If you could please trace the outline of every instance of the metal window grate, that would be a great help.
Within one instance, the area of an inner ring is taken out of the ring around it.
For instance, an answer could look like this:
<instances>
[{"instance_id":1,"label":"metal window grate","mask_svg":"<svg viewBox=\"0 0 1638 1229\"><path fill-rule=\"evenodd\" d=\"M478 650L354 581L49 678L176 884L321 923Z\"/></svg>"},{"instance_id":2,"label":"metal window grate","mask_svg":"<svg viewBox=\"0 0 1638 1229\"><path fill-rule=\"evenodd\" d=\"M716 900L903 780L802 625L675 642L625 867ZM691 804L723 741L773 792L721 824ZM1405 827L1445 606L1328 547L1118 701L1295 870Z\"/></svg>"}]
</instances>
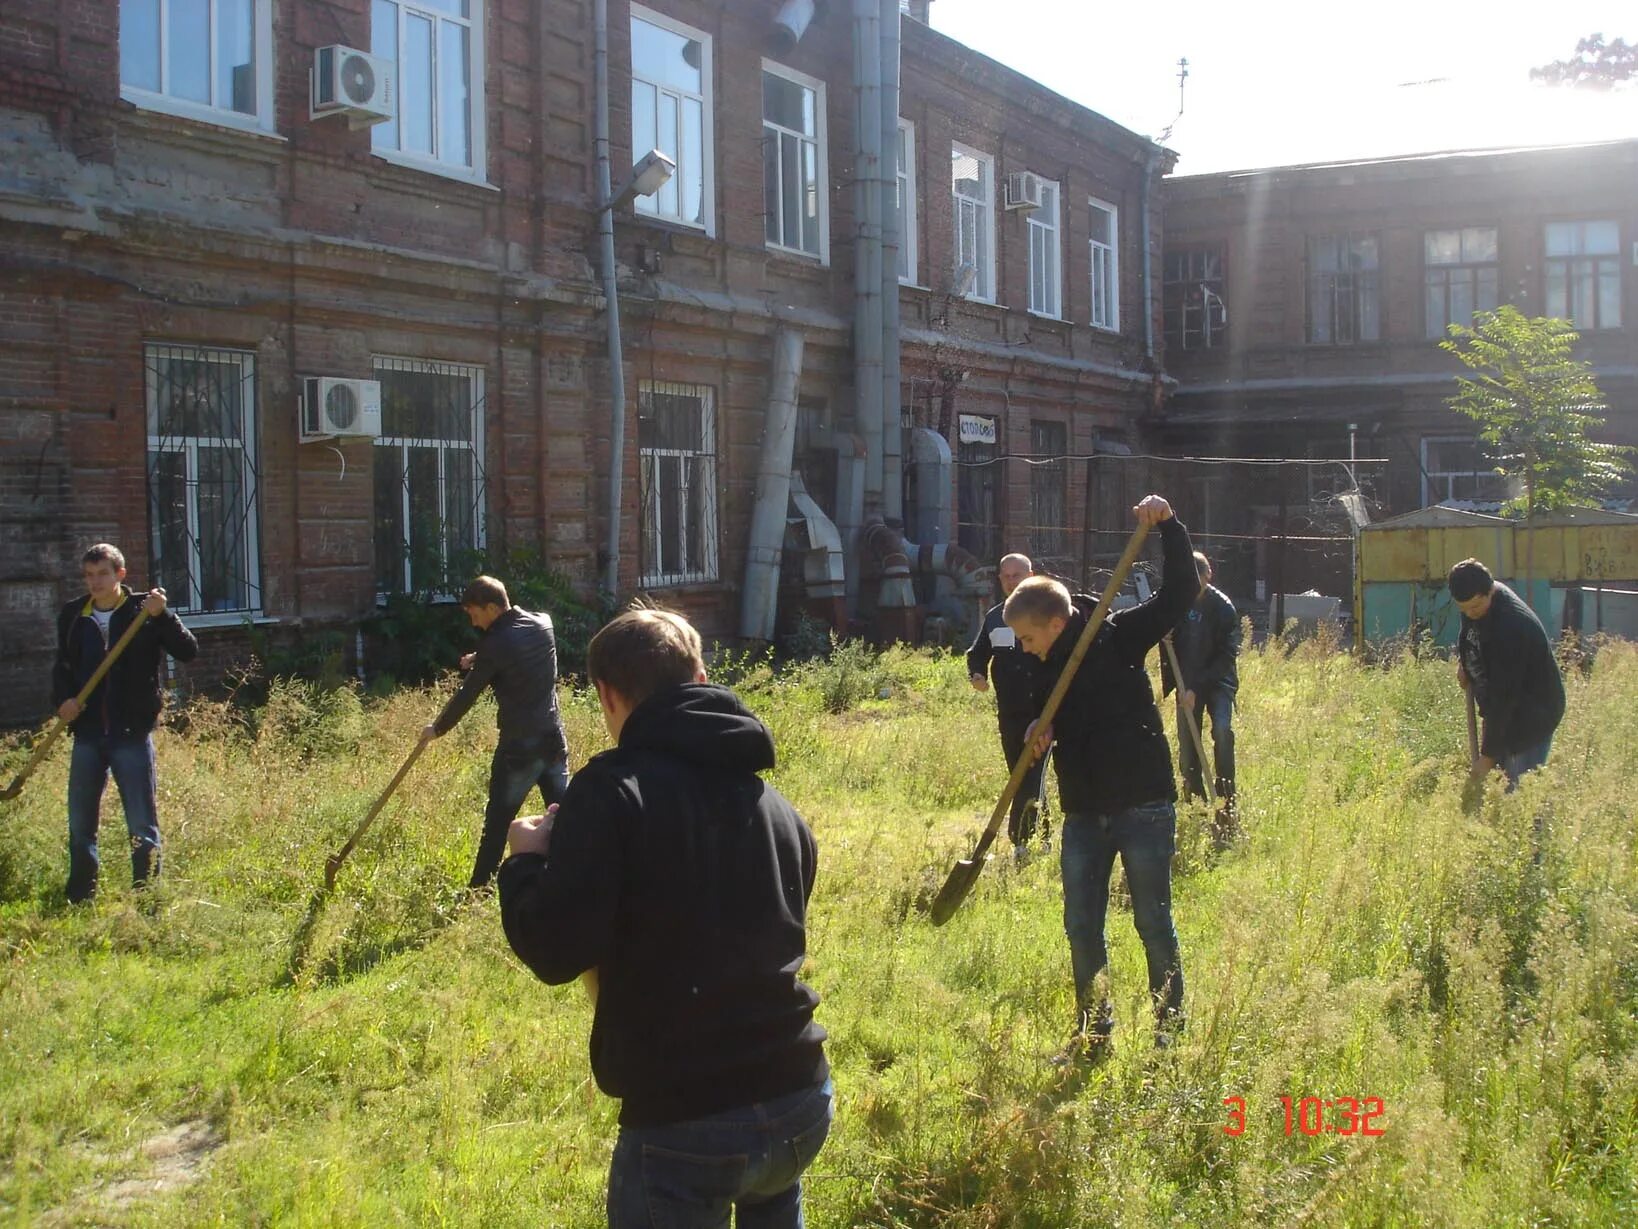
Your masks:
<instances>
[{"instance_id":1,"label":"metal window grate","mask_svg":"<svg viewBox=\"0 0 1638 1229\"><path fill-rule=\"evenodd\" d=\"M644 381L639 386L639 451L641 518L641 583L648 588L718 579L717 521L717 482L714 391L710 386Z\"/></svg>"}]
</instances>

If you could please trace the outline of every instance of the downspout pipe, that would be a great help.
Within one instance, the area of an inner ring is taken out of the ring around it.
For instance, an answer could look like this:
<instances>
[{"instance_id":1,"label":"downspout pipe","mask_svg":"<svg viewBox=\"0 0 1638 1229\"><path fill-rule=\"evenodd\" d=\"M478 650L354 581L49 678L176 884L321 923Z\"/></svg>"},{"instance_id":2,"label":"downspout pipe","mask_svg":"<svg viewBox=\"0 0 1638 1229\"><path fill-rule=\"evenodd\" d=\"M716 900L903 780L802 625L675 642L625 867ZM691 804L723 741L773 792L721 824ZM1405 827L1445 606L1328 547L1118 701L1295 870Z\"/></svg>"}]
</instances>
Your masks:
<instances>
[{"instance_id":1,"label":"downspout pipe","mask_svg":"<svg viewBox=\"0 0 1638 1229\"><path fill-rule=\"evenodd\" d=\"M879 0L880 12L881 145L879 186L881 222L881 305L883 417L882 468L883 514L890 521L904 522L898 258L903 228L897 199L901 53L900 8L897 0Z\"/></svg>"},{"instance_id":2,"label":"downspout pipe","mask_svg":"<svg viewBox=\"0 0 1638 1229\"><path fill-rule=\"evenodd\" d=\"M1154 307L1152 291L1152 257L1151 200L1155 170L1159 163L1162 151L1159 145L1151 144L1144 163L1144 177L1140 213L1140 226L1142 239L1141 270L1145 353L1152 371L1156 356L1154 330Z\"/></svg>"},{"instance_id":3,"label":"downspout pipe","mask_svg":"<svg viewBox=\"0 0 1638 1229\"><path fill-rule=\"evenodd\" d=\"M626 413L622 342L620 327L611 184L607 0L594 0L594 37L595 149L600 258L606 316L608 357L610 368L610 457L608 485L606 561L602 588L612 598L619 590Z\"/></svg>"},{"instance_id":4,"label":"downspout pipe","mask_svg":"<svg viewBox=\"0 0 1638 1229\"><path fill-rule=\"evenodd\" d=\"M881 119L880 0L854 0L854 68L856 152L854 172L856 228L854 284L855 317L854 323L856 423L866 445L865 508L867 518L881 516L883 476L883 374L881 220L880 205Z\"/></svg>"},{"instance_id":5,"label":"downspout pipe","mask_svg":"<svg viewBox=\"0 0 1638 1229\"><path fill-rule=\"evenodd\" d=\"M792 463L797 423L797 394L804 350L804 335L794 328L781 327L774 333L771 389L756 485L741 607L741 637L767 643L774 638L781 561L792 483Z\"/></svg>"}]
</instances>

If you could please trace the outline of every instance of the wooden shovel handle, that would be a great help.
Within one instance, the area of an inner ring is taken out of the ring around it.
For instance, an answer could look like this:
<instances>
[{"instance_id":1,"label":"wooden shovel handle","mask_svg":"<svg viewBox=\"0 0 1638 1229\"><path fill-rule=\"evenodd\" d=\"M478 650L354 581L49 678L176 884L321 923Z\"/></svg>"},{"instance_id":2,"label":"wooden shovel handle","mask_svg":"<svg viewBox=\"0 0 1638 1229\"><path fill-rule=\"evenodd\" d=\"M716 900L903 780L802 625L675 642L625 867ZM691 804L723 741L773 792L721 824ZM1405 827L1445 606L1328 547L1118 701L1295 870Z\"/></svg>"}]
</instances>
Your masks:
<instances>
[{"instance_id":1,"label":"wooden shovel handle","mask_svg":"<svg viewBox=\"0 0 1638 1229\"><path fill-rule=\"evenodd\" d=\"M325 890L332 888L340 867L380 813L431 741L430 737L423 733L396 773L339 851L327 859L325 870Z\"/></svg>"},{"instance_id":2,"label":"wooden shovel handle","mask_svg":"<svg viewBox=\"0 0 1638 1229\"><path fill-rule=\"evenodd\" d=\"M1204 748L1197 717L1194 710L1182 704L1182 696L1186 688L1170 633L1162 641L1170 665L1178 699L1177 708L1183 715L1201 770L1203 784L1212 779Z\"/></svg>"},{"instance_id":3,"label":"wooden shovel handle","mask_svg":"<svg viewBox=\"0 0 1638 1229\"><path fill-rule=\"evenodd\" d=\"M135 619L106 654L75 698L76 704L81 709L149 617L146 608L140 608ZM36 746L27 761L9 786L0 792L0 797L9 799L17 795L26 781L49 753L55 742L70 723L58 714L45 735Z\"/></svg>"}]
</instances>

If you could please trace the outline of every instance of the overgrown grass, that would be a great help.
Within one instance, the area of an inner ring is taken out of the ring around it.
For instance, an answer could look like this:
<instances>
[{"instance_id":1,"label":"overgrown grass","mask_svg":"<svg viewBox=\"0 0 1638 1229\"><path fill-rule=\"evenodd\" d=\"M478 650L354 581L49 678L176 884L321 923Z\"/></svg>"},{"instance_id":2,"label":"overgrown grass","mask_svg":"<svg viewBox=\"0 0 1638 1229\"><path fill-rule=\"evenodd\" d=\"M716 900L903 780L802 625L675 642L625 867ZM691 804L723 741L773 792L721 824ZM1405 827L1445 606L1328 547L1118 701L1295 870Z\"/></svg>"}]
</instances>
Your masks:
<instances>
[{"instance_id":1,"label":"overgrown grass","mask_svg":"<svg viewBox=\"0 0 1638 1229\"><path fill-rule=\"evenodd\" d=\"M914 905L970 844L1004 779L989 700L970 691L959 659L852 651L777 677L755 661L738 663L739 685L781 746L776 781L813 825L822 848L807 975L821 992L839 1095L838 1125L808 1180L809 1223L817 1226L1326 1225L1629 1225L1638 1222L1638 855L1629 796L1638 768L1638 651L1617 645L1569 679L1570 711L1547 769L1518 792L1461 810L1462 712L1448 663L1407 661L1376 669L1315 649L1247 654L1240 725L1245 845L1214 862L1203 811L1184 813L1176 898L1193 1018L1182 1044L1158 1057L1147 1045L1141 952L1125 911L1110 918L1120 1042L1110 1063L1067 1081L1044 1059L1064 1041L1072 1014L1055 864L997 859L957 918L934 930ZM159 741L167 877L140 898L129 893L117 801L106 803L104 895L89 909L62 904L65 756L58 754L0 820L0 1219L58 1225L597 1225L616 1109L588 1081L584 997L538 985L506 952L492 901L461 897L481 818L493 721L483 710L431 748L344 871L314 925L308 959L291 982L289 951L324 865L411 745L438 698L421 690L377 702L285 683L250 724L203 705ZM1280 1095L1383 1098L1381 1138L1284 1135ZM180 1122L208 1123L211 1145L169 1170L150 1141ZM594 701L564 694L575 762L604 745ZM1225 1136L1225 1096L1246 1098L1247 1131Z\"/></svg>"}]
</instances>

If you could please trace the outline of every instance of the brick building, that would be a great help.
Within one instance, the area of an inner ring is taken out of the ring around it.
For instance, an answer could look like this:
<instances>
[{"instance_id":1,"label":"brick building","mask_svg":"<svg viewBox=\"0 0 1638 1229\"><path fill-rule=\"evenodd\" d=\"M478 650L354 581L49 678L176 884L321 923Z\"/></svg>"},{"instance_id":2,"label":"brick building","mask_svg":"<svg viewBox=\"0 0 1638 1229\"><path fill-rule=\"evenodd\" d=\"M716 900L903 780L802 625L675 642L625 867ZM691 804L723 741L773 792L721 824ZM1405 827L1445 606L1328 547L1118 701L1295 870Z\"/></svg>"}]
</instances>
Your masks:
<instances>
[{"instance_id":1,"label":"brick building","mask_svg":"<svg viewBox=\"0 0 1638 1229\"><path fill-rule=\"evenodd\" d=\"M13 0L0 17L0 721L33 720L43 712L51 610L76 589L78 554L95 539L122 543L137 583L163 582L206 648L202 679L246 652L248 620L278 637L306 627L355 627L392 591L434 592L469 550L537 555L590 591L605 560L611 412L594 175L594 6L591 0L226 0ZM608 5L613 179L652 144L678 163L669 185L614 212L627 404L618 581L690 610L709 636L735 637L778 329L802 334L794 461L821 519L846 521L862 450L855 407L855 40L849 4L823 3L794 42L775 27L773 0L614 0ZM928 28L925 0L908 0L902 25L897 196L905 201L899 283L901 432L884 432L888 489L867 511L901 515L921 545L960 540L979 553L1032 545L1071 569L1089 516L1069 462L1031 466L1021 461L1126 449L1161 391L1157 243L1165 151ZM338 45L393 62L391 99L353 58L317 61L321 88L357 92L361 115L314 116L315 53ZM872 564L848 558L851 600L868 612ZM317 438L306 441L297 414L305 393Z\"/></svg>"},{"instance_id":2,"label":"brick building","mask_svg":"<svg viewBox=\"0 0 1638 1229\"><path fill-rule=\"evenodd\" d=\"M1480 455L1472 423L1446 408L1460 365L1437 345L1448 323L1469 324L1473 311L1513 303L1528 314L1573 318L1610 407L1608 439L1638 444L1638 140L1588 145L1440 154L1180 177L1167 180L1163 283L1167 370L1179 383L1156 427L1157 444L1174 453L1275 458L1380 458L1385 464L1224 467L1196 479L1200 528L1218 533L1237 592L1305 589L1345 595L1351 578L1350 521L1337 498L1357 477L1375 519L1446 501L1491 508L1510 494ZM1283 564L1271 544L1246 539L1279 534L1281 521L1290 537L1336 538L1332 543L1293 543Z\"/></svg>"}]
</instances>

